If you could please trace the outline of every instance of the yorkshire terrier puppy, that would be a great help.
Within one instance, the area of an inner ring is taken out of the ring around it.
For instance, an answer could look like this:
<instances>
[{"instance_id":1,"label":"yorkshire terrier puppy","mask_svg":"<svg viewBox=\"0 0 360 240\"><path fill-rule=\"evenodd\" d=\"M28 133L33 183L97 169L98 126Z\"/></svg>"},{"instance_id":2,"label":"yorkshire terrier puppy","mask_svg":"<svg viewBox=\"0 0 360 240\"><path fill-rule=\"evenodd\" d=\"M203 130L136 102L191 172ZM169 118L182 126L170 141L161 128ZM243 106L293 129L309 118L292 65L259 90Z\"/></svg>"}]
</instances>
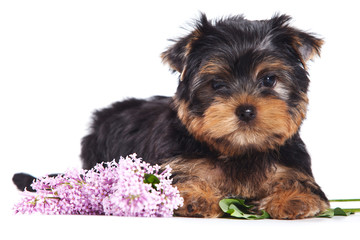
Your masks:
<instances>
[{"instance_id":1,"label":"yorkshire terrier puppy","mask_svg":"<svg viewBox=\"0 0 360 240\"><path fill-rule=\"evenodd\" d=\"M250 21L238 15L210 22L203 13L189 34L175 41L162 55L163 62L179 73L179 84L174 97L156 97L146 100L132 99L115 103L108 108L95 112L90 134L83 138L81 156L84 169L92 168L96 163L112 160L135 152L146 161L152 164L170 165L173 170L173 184L177 186L184 199L184 206L175 212L179 216L214 217L222 216L222 212L218 204L221 199L228 197L243 198L255 205L257 210L266 210L273 219L292 219L312 217L326 210L329 206L328 200L314 179L311 168L310 157L299 135L300 126L305 118L308 104L307 94L309 83L307 68L307 62L319 53L323 41L313 35L289 26L290 17L285 15L276 15L268 20Z\"/></svg>"},{"instance_id":2,"label":"yorkshire terrier puppy","mask_svg":"<svg viewBox=\"0 0 360 240\"><path fill-rule=\"evenodd\" d=\"M319 54L323 41L310 34L289 26L290 16L278 15L269 20L257 21L249 21L239 15L211 22L203 14L195 25L191 33L177 40L162 55L163 61L180 74L178 87L174 97L155 97L148 100L133 99L115 103L111 107L95 112L91 133L83 139L81 156L84 168L92 168L97 162L107 161L135 152L145 160L153 164L169 164L173 169L174 181L185 200L184 206L175 213L181 216L192 216L215 217L223 215L217 202L226 197L235 197L244 198L256 204L257 209L266 210L272 218L285 219L305 218L315 216L329 207L327 198L315 181L311 169L310 158L305 146L299 135L300 126L305 117L308 103L307 93L309 82L306 64L312 57Z\"/></svg>"}]
</instances>

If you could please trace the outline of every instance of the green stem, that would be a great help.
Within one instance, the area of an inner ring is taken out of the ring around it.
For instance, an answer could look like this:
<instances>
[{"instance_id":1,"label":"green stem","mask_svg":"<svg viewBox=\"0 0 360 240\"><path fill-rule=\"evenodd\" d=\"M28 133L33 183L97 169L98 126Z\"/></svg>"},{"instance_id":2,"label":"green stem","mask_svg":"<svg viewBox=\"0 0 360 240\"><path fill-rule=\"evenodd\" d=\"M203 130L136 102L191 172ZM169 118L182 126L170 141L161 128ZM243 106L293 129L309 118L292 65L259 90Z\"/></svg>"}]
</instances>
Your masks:
<instances>
[{"instance_id":1,"label":"green stem","mask_svg":"<svg viewBox=\"0 0 360 240\"><path fill-rule=\"evenodd\" d=\"M353 208L355 209L346 208L344 209L342 208L343 211L348 212L355 212L353 213L358 212L360 212L360 208Z\"/></svg>"},{"instance_id":2,"label":"green stem","mask_svg":"<svg viewBox=\"0 0 360 240\"><path fill-rule=\"evenodd\" d=\"M329 202L349 202L360 201L360 199L332 199L334 200L329 200Z\"/></svg>"},{"instance_id":3,"label":"green stem","mask_svg":"<svg viewBox=\"0 0 360 240\"><path fill-rule=\"evenodd\" d=\"M54 199L61 200L61 198L59 197L43 197L46 199Z\"/></svg>"}]
</instances>

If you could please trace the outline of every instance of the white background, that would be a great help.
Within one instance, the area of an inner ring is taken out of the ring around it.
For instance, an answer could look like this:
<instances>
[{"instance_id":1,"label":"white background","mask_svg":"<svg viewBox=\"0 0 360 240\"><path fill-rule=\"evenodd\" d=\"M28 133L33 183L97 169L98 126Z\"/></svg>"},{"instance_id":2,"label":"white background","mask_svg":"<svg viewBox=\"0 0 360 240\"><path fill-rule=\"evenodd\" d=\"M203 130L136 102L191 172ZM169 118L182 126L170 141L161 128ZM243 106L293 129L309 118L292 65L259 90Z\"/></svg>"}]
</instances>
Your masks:
<instances>
[{"instance_id":1,"label":"white background","mask_svg":"<svg viewBox=\"0 0 360 240\"><path fill-rule=\"evenodd\" d=\"M308 115L301 132L313 160L313 171L316 179L330 199L339 198L360 198L359 153L360 117L359 113L360 87L359 58L360 54L359 5L354 1L275 1L236 0L200 1L189 0L173 1L48 1L0 1L0 136L1 184L2 188L0 215L9 219L10 230L16 229L15 224L21 224L20 229L35 219L43 224L66 222L73 226L72 230L76 231L76 227L71 224L80 220L85 224L96 227L91 218L81 217L58 218L44 217L31 218L12 216L11 208L19 195L11 181L13 173L23 171L39 176L49 173L64 172L67 168L80 167L80 140L87 132L92 112L127 97L145 98L154 95L173 95L176 89L177 76L169 72L167 66L163 66L159 55L169 44L168 39L180 36L187 32L181 28L191 29L188 24L198 17L201 10L211 18L243 13L249 19L268 19L276 12L290 14L293 18L293 26L316 33L325 40L321 58L317 58L310 66L310 103ZM226 228L236 229L247 226L255 232L257 227L274 227L292 226L286 229L301 227L324 230L337 226L348 228L355 222L360 223L358 215L345 219L293 221L289 223L275 221L250 222L225 220L195 220L181 219L165 221L161 220L124 220L120 218L103 218L99 223L104 228L115 221L121 226L142 223L148 226L171 225L185 234L182 228L201 229L202 233ZM39 231L34 224L27 227L34 232ZM225 236L233 236L227 229Z\"/></svg>"}]
</instances>

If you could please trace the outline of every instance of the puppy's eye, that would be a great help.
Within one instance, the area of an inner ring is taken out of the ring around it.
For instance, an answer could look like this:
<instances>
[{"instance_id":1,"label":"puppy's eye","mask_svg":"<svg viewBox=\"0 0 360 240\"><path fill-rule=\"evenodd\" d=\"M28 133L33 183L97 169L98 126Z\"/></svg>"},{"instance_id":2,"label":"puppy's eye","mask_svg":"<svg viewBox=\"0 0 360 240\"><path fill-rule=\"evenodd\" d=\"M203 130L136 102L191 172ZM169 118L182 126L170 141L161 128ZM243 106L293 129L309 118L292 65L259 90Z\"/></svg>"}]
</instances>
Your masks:
<instances>
[{"instance_id":1,"label":"puppy's eye","mask_svg":"<svg viewBox=\"0 0 360 240\"><path fill-rule=\"evenodd\" d=\"M277 81L277 79L275 75L268 75L262 78L261 79L261 86L268 87L270 88L275 86Z\"/></svg>"},{"instance_id":2,"label":"puppy's eye","mask_svg":"<svg viewBox=\"0 0 360 240\"><path fill-rule=\"evenodd\" d=\"M227 83L223 81L219 80L213 80L211 83L212 87L214 90L227 89L228 87Z\"/></svg>"}]
</instances>

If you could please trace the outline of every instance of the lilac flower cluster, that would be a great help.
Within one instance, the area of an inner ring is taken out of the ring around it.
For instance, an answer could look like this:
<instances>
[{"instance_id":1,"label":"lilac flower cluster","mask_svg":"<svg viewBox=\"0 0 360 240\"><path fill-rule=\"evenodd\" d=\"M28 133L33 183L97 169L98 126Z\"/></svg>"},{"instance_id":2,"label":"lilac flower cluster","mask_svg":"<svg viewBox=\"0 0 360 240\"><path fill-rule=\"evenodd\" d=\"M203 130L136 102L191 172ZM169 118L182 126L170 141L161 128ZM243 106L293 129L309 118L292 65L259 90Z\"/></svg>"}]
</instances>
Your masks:
<instances>
[{"instance_id":1,"label":"lilac flower cluster","mask_svg":"<svg viewBox=\"0 0 360 240\"><path fill-rule=\"evenodd\" d=\"M119 162L114 161L97 164L92 170L77 170L67 171L65 174L54 177L45 177L37 180L32 184L32 188L36 190L36 193L24 192L25 196L14 208L15 213L29 214L33 213L50 214L70 214L93 215L139 216L146 217L171 217L174 210L183 205L183 200L180 196L179 192L176 187L172 186L171 169L168 165L160 172L160 166L156 165L152 166L138 158L134 154L124 158L120 158Z\"/></svg>"}]
</instances>

